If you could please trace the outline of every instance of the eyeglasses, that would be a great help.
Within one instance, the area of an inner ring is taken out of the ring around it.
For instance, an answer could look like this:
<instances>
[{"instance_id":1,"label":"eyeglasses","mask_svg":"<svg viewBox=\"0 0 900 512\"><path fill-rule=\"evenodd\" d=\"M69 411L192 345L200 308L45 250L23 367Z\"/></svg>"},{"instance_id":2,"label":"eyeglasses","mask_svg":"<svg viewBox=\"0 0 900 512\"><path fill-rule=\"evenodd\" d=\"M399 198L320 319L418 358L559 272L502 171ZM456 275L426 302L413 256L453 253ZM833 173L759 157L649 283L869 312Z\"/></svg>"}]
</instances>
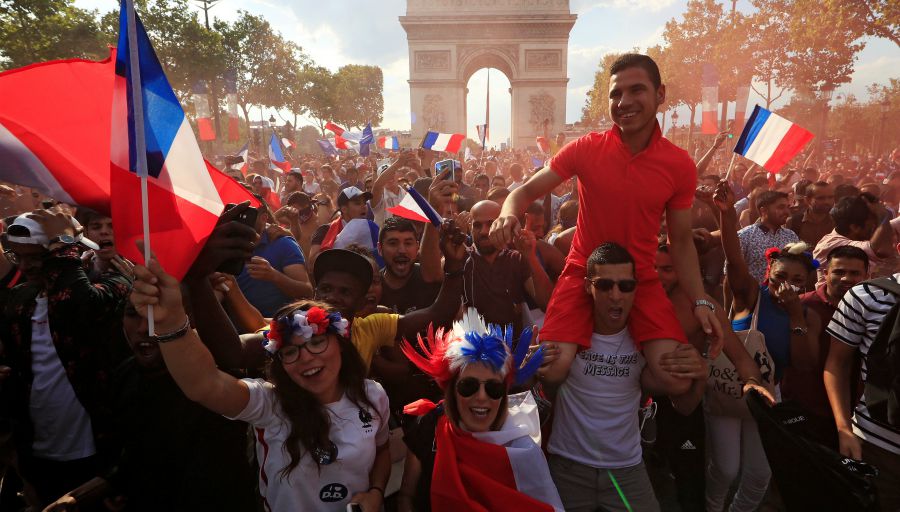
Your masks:
<instances>
[{"instance_id":1,"label":"eyeglasses","mask_svg":"<svg viewBox=\"0 0 900 512\"><path fill-rule=\"evenodd\" d=\"M611 291L614 286L618 286L618 289L623 293L630 293L635 291L638 282L634 279L615 280L602 278L597 278L595 279L587 279L592 285L596 289L600 291L607 292Z\"/></svg>"},{"instance_id":2,"label":"eyeglasses","mask_svg":"<svg viewBox=\"0 0 900 512\"><path fill-rule=\"evenodd\" d=\"M328 348L329 342L328 336L319 336L311 339L307 342L299 345L287 345L278 351L278 358L285 364L291 364L299 359L302 349L305 348L310 354L317 355L322 353Z\"/></svg>"},{"instance_id":3,"label":"eyeglasses","mask_svg":"<svg viewBox=\"0 0 900 512\"><path fill-rule=\"evenodd\" d=\"M459 380L456 385L456 390L458 394L464 398L468 398L476 394L483 385L486 393L491 400L500 400L504 395L506 390L504 384L499 380L494 379L484 380L479 380L473 377L468 377Z\"/></svg>"}]
</instances>

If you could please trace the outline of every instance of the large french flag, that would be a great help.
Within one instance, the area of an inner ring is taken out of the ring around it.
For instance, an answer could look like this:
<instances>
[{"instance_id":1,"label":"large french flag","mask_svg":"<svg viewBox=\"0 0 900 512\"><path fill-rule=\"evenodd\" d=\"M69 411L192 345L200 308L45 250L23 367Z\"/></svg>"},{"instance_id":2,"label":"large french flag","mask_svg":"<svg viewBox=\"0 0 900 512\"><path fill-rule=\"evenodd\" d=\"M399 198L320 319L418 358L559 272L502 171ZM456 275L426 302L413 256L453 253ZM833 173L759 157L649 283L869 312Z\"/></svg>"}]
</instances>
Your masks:
<instances>
[{"instance_id":1,"label":"large french flag","mask_svg":"<svg viewBox=\"0 0 900 512\"><path fill-rule=\"evenodd\" d=\"M331 131L336 135L339 136L343 135L346 130L332 122L328 121L325 125L325 129Z\"/></svg>"},{"instance_id":2,"label":"large french flag","mask_svg":"<svg viewBox=\"0 0 900 512\"><path fill-rule=\"evenodd\" d=\"M288 172L291 168L291 164L286 159L283 154L281 142L275 133L273 132L270 138L268 150L269 158L272 164L272 169L281 171L282 172Z\"/></svg>"},{"instance_id":3,"label":"large french flag","mask_svg":"<svg viewBox=\"0 0 900 512\"><path fill-rule=\"evenodd\" d=\"M772 174L776 173L795 156L802 150L805 145L813 139L813 134L807 130L776 114L756 105L733 151L756 163Z\"/></svg>"},{"instance_id":4,"label":"large french flag","mask_svg":"<svg viewBox=\"0 0 900 512\"><path fill-rule=\"evenodd\" d=\"M220 179L225 176L205 162L186 116L164 73L140 20L134 16L140 76L139 90L142 102L143 125L146 155L137 155L134 106L126 5L123 0L120 12L120 30L112 91L111 127L109 147L112 216L115 227L116 249L130 260L143 261L143 256L135 246L135 240L143 238L143 221L141 209L140 179L136 172L138 158L146 158L148 177L148 204L151 248L167 272L180 279L186 272L215 226L224 207L221 191L230 184Z\"/></svg>"},{"instance_id":5,"label":"large french flag","mask_svg":"<svg viewBox=\"0 0 900 512\"><path fill-rule=\"evenodd\" d=\"M712 64L704 63L702 70L702 87L701 91L702 103L702 120L701 129L703 134L714 134L718 133L718 124L717 120L718 106L718 75L715 68Z\"/></svg>"},{"instance_id":6,"label":"large french flag","mask_svg":"<svg viewBox=\"0 0 900 512\"><path fill-rule=\"evenodd\" d=\"M208 98L207 85L205 81L200 80L195 83L193 91L193 100L197 122L200 141L206 141L216 140L216 135L212 120Z\"/></svg>"},{"instance_id":7,"label":"large french flag","mask_svg":"<svg viewBox=\"0 0 900 512\"><path fill-rule=\"evenodd\" d=\"M225 83L225 95L226 109L228 113L228 141L237 141L240 139L239 126L239 119L237 101L237 87L236 83L237 77L235 69L230 69L225 71L223 78Z\"/></svg>"},{"instance_id":8,"label":"large french flag","mask_svg":"<svg viewBox=\"0 0 900 512\"><path fill-rule=\"evenodd\" d=\"M388 212L396 216L419 222L430 222L438 228L441 224L443 219L428 202L428 201L417 192L414 187L407 187L408 194L404 197L399 204L393 207L387 208Z\"/></svg>"},{"instance_id":9,"label":"large french flag","mask_svg":"<svg viewBox=\"0 0 900 512\"><path fill-rule=\"evenodd\" d=\"M430 149L436 151L443 151L451 153L455 153L459 151L462 143L465 139L464 134L450 134L428 131L425 136L422 142L421 147L425 149Z\"/></svg>"},{"instance_id":10,"label":"large french flag","mask_svg":"<svg viewBox=\"0 0 900 512\"><path fill-rule=\"evenodd\" d=\"M439 419L435 434L436 452L431 492L432 510L436 512L485 512L501 510L513 510L517 512L562 512L564 508L540 448L540 426L535 399L528 392L509 396L510 405L507 419L499 431L494 431L470 434L454 427L445 415Z\"/></svg>"},{"instance_id":11,"label":"large french flag","mask_svg":"<svg viewBox=\"0 0 900 512\"><path fill-rule=\"evenodd\" d=\"M395 150L400 150L399 138L395 136L384 136L377 139L377 147L382 149Z\"/></svg>"}]
</instances>

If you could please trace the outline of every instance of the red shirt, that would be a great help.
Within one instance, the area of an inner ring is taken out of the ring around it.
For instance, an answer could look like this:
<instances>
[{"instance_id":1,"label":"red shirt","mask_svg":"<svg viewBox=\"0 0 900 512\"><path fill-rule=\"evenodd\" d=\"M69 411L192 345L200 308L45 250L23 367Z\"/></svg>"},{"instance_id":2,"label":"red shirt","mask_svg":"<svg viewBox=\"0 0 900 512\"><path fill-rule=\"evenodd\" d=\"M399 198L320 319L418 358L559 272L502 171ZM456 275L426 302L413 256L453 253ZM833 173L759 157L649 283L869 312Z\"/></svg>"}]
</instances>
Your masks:
<instances>
[{"instance_id":1,"label":"red shirt","mask_svg":"<svg viewBox=\"0 0 900 512\"><path fill-rule=\"evenodd\" d=\"M621 129L617 126L603 133L592 132L564 146L550 162L551 169L564 179L577 175L579 204L577 227L569 256L586 260L594 249L604 242L613 241L627 248L636 261L636 271L639 281L655 277L655 272L653 267L662 215L666 209L688 209L692 205L697 179L696 167L688 153L662 137L658 124L647 148L633 156L621 138Z\"/></svg>"}]
</instances>

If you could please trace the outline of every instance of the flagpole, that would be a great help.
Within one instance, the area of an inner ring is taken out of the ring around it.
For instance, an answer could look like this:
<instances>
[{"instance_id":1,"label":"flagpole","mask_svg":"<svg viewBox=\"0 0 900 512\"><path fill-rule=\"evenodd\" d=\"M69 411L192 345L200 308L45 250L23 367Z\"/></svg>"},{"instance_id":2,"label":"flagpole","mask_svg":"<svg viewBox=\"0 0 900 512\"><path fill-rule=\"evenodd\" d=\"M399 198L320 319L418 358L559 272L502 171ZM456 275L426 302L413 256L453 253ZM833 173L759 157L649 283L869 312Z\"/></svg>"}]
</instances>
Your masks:
<instances>
[{"instance_id":1,"label":"flagpole","mask_svg":"<svg viewBox=\"0 0 900 512\"><path fill-rule=\"evenodd\" d=\"M486 108L485 127L483 136L482 141L482 152L484 152L486 148L486 141L488 136L489 124L490 107L489 102L490 72L488 67L487 72L486 100Z\"/></svg>"},{"instance_id":2,"label":"flagpole","mask_svg":"<svg viewBox=\"0 0 900 512\"><path fill-rule=\"evenodd\" d=\"M732 155L730 163L726 174L725 179L726 183L729 180L735 160L736 156L737 153L733 152L732 151Z\"/></svg>"},{"instance_id":3,"label":"flagpole","mask_svg":"<svg viewBox=\"0 0 900 512\"><path fill-rule=\"evenodd\" d=\"M133 0L125 0L128 33L129 63L131 80L132 110L134 133L134 150L136 158L136 170L140 180L143 233L143 248L145 264L149 265L151 254L151 244L149 224L148 185L148 176L144 127L144 119L143 102L140 72L140 60L137 39L135 14ZM155 336L154 314L152 305L147 305L148 332L149 336Z\"/></svg>"}]
</instances>

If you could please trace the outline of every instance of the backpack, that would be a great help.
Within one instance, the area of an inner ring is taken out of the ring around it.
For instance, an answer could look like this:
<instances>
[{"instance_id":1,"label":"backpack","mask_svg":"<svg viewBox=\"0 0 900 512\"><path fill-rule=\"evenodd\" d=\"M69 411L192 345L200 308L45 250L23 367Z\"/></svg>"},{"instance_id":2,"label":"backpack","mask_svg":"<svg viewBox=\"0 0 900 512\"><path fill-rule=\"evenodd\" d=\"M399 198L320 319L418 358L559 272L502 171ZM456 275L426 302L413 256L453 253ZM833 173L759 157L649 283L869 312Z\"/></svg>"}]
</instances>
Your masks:
<instances>
[{"instance_id":1,"label":"backpack","mask_svg":"<svg viewBox=\"0 0 900 512\"><path fill-rule=\"evenodd\" d=\"M864 393L864 400L870 416L876 422L893 429L900 428L900 285L888 276L867 281L867 284L889 292L897 298L898 302L894 305L883 319L866 357L866 375Z\"/></svg>"}]
</instances>

